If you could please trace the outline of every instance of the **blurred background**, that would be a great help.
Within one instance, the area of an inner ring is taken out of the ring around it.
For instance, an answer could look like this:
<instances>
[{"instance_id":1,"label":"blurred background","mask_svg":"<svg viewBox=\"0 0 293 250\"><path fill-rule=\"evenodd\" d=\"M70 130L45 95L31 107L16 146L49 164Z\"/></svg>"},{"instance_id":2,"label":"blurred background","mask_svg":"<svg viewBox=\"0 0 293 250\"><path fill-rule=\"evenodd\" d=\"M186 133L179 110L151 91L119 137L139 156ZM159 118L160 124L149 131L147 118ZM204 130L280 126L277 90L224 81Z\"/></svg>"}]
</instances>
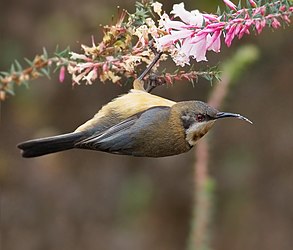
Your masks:
<instances>
[{"instance_id":1,"label":"blurred background","mask_svg":"<svg viewBox=\"0 0 293 250\"><path fill-rule=\"evenodd\" d=\"M1 249L10 250L78 250L82 249L121 250L181 250L187 247L190 232L195 183L193 164L195 160L194 150L182 155L158 159L136 158L89 151L74 150L34 159L22 159L15 145L28 139L71 131L88 119L106 103L118 95L127 92L131 86L97 83L91 86L72 86L68 76L66 83L60 84L55 75L51 80L40 79L31 83L29 89L18 88L15 96L1 103L0 142L1 228ZM260 59L241 76L231 87L222 110L244 114L255 123L253 127L237 120L224 120L218 123L209 135L210 155L209 172L215 183L210 244L214 250L291 250L293 246L293 82L292 78L293 66L293 26L271 32L268 28L259 36L252 35L234 43L228 51L224 45L221 54L209 54L209 65L228 60L242 44L253 44L260 49ZM112 15L117 14L116 5L134 12L134 1L75 0L51 1L25 0L2 0L0 4L0 70L7 71L14 59L31 58L42 51L43 46L53 53L57 44L62 48L69 45L73 51L80 52L80 44L90 44L92 33L98 42L101 34L100 24L110 24ZM200 79L193 88L190 83L179 82L171 87L160 87L153 93L175 100L207 100L212 87L208 81ZM220 1L184 1L188 10L197 9L213 13ZM169 11L173 3L168 1L164 8Z\"/></svg>"}]
</instances>

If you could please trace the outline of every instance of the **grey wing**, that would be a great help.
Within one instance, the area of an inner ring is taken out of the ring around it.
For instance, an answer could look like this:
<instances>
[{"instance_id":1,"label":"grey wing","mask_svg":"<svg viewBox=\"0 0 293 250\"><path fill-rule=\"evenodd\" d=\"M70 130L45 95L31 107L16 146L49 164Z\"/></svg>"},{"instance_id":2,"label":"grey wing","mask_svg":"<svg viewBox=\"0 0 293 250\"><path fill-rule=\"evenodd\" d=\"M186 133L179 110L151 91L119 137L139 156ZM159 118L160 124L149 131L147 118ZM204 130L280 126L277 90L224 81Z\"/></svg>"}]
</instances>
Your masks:
<instances>
[{"instance_id":1,"label":"grey wing","mask_svg":"<svg viewBox=\"0 0 293 250\"><path fill-rule=\"evenodd\" d=\"M158 107L154 107L130 117L127 119L115 125L100 133L95 134L75 144L75 147L80 148L96 150L119 154L136 155L135 150L135 140L136 136L140 134L142 129L148 126L153 123L157 118L157 114L166 111L170 109L170 107L160 106Z\"/></svg>"}]
</instances>

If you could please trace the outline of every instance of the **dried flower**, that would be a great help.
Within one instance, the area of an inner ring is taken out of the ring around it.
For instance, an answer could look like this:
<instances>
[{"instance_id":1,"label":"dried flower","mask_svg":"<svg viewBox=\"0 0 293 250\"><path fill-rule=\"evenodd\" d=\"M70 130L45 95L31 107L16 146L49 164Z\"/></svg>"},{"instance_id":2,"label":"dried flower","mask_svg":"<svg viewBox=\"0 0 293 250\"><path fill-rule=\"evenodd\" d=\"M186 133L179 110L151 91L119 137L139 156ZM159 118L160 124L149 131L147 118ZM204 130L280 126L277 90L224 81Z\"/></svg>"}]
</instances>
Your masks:
<instances>
[{"instance_id":1,"label":"dried flower","mask_svg":"<svg viewBox=\"0 0 293 250\"><path fill-rule=\"evenodd\" d=\"M155 2L150 5L153 7L154 12L160 16L161 16L162 10L162 4L158 2Z\"/></svg>"},{"instance_id":2,"label":"dried flower","mask_svg":"<svg viewBox=\"0 0 293 250\"><path fill-rule=\"evenodd\" d=\"M2 90L0 90L0 101L1 101L5 100L6 96L6 92Z\"/></svg>"}]
</instances>

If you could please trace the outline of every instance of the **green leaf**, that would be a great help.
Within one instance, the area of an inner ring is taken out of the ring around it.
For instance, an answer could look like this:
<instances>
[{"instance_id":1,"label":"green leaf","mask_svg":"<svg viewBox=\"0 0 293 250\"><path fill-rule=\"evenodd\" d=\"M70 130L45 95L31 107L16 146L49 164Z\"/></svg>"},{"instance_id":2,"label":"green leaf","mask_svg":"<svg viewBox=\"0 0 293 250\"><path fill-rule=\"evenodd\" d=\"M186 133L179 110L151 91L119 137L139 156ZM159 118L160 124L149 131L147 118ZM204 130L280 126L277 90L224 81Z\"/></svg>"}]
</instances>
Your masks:
<instances>
[{"instance_id":1,"label":"green leaf","mask_svg":"<svg viewBox=\"0 0 293 250\"><path fill-rule=\"evenodd\" d=\"M218 6L217 9L216 13L219 17L222 13L222 12L220 8L220 6Z\"/></svg>"},{"instance_id":2,"label":"green leaf","mask_svg":"<svg viewBox=\"0 0 293 250\"><path fill-rule=\"evenodd\" d=\"M59 47L57 44L56 49L54 54L58 57L63 58L68 58L70 57L69 52L70 52L70 48L69 46L63 50L61 51L59 51Z\"/></svg>"},{"instance_id":3,"label":"green leaf","mask_svg":"<svg viewBox=\"0 0 293 250\"><path fill-rule=\"evenodd\" d=\"M15 64L18 71L22 71L23 69L20 63L16 60L15 59Z\"/></svg>"},{"instance_id":4,"label":"green leaf","mask_svg":"<svg viewBox=\"0 0 293 250\"><path fill-rule=\"evenodd\" d=\"M238 7L237 7L239 10L242 9L242 5L241 0L239 0L238 5Z\"/></svg>"},{"instance_id":5,"label":"green leaf","mask_svg":"<svg viewBox=\"0 0 293 250\"><path fill-rule=\"evenodd\" d=\"M49 73L47 69L43 68L39 70L45 75L45 77L46 75L48 79L51 79Z\"/></svg>"},{"instance_id":6,"label":"green leaf","mask_svg":"<svg viewBox=\"0 0 293 250\"><path fill-rule=\"evenodd\" d=\"M27 80L23 80L22 82L22 86L23 84L28 90L29 86L29 82Z\"/></svg>"},{"instance_id":7,"label":"green leaf","mask_svg":"<svg viewBox=\"0 0 293 250\"><path fill-rule=\"evenodd\" d=\"M15 73L15 68L14 64L11 64L10 71L11 74Z\"/></svg>"},{"instance_id":8,"label":"green leaf","mask_svg":"<svg viewBox=\"0 0 293 250\"><path fill-rule=\"evenodd\" d=\"M195 84L194 79L191 79L190 81L193 87L195 87ZM197 82L197 77L196 80Z\"/></svg>"},{"instance_id":9,"label":"green leaf","mask_svg":"<svg viewBox=\"0 0 293 250\"><path fill-rule=\"evenodd\" d=\"M8 88L5 89L5 92L9 94L14 96L15 95L14 90L14 83L10 83L8 87Z\"/></svg>"},{"instance_id":10,"label":"green leaf","mask_svg":"<svg viewBox=\"0 0 293 250\"><path fill-rule=\"evenodd\" d=\"M1 74L5 77L10 75L10 73L2 71L1 73L0 71L0 75Z\"/></svg>"},{"instance_id":11,"label":"green leaf","mask_svg":"<svg viewBox=\"0 0 293 250\"><path fill-rule=\"evenodd\" d=\"M48 59L48 55L47 51L45 47L43 47L43 55L45 59Z\"/></svg>"},{"instance_id":12,"label":"green leaf","mask_svg":"<svg viewBox=\"0 0 293 250\"><path fill-rule=\"evenodd\" d=\"M33 66L34 65L33 61L29 60L28 58L24 58L24 59L28 64L29 66Z\"/></svg>"}]
</instances>

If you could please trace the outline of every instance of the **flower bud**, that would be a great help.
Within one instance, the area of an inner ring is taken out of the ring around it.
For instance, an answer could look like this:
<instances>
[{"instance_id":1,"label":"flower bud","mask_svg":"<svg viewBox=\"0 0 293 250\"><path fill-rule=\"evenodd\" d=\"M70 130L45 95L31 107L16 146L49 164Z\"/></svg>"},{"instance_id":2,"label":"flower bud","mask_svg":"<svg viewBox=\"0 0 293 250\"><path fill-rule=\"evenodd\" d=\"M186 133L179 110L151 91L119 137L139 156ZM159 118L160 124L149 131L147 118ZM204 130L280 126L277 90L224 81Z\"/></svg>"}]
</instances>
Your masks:
<instances>
[{"instance_id":1,"label":"flower bud","mask_svg":"<svg viewBox=\"0 0 293 250\"><path fill-rule=\"evenodd\" d=\"M250 0L249 1L250 5L254 8L258 7L256 6L258 5L254 2L256 1Z\"/></svg>"},{"instance_id":2,"label":"flower bud","mask_svg":"<svg viewBox=\"0 0 293 250\"><path fill-rule=\"evenodd\" d=\"M224 3L232 10L237 11L237 8L235 4L229 0L223 0Z\"/></svg>"}]
</instances>

